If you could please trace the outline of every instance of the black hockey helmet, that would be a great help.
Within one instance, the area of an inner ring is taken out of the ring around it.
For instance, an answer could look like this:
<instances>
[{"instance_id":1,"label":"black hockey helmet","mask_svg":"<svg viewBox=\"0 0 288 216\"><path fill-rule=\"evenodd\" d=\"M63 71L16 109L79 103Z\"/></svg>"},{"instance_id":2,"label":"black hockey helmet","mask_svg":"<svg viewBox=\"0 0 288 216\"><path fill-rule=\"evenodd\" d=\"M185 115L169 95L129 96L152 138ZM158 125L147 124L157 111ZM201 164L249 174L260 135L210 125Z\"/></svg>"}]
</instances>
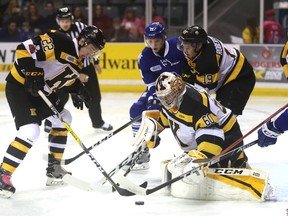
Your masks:
<instances>
[{"instance_id":1,"label":"black hockey helmet","mask_svg":"<svg viewBox=\"0 0 288 216\"><path fill-rule=\"evenodd\" d=\"M56 13L56 19L57 23L60 19L66 18L70 18L73 22L74 17L71 11L68 7L62 7L64 8L59 8Z\"/></svg>"},{"instance_id":2,"label":"black hockey helmet","mask_svg":"<svg viewBox=\"0 0 288 216\"><path fill-rule=\"evenodd\" d=\"M105 39L102 30L95 26L91 25L86 27L81 31L79 35L79 39L84 39L85 41L85 45L92 44L100 50L101 50L104 48L106 40Z\"/></svg>"},{"instance_id":3,"label":"black hockey helmet","mask_svg":"<svg viewBox=\"0 0 288 216\"><path fill-rule=\"evenodd\" d=\"M208 37L206 31L204 29L197 25L196 25L189 27L185 29L182 33L182 34L179 38L182 42L199 43L203 44L203 45L207 43L207 39Z\"/></svg>"}]
</instances>

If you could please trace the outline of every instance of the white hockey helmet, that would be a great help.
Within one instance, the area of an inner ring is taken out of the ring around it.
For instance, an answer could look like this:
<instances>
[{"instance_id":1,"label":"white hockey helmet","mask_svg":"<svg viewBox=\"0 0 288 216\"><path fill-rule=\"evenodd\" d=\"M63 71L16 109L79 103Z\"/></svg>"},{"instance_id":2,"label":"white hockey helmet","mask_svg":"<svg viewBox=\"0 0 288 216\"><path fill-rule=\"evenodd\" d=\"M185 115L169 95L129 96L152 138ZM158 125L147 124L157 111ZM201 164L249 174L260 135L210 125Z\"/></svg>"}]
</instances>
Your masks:
<instances>
[{"instance_id":1,"label":"white hockey helmet","mask_svg":"<svg viewBox=\"0 0 288 216\"><path fill-rule=\"evenodd\" d=\"M184 93L186 92L186 88L185 83L180 76L174 73L168 72L164 72L157 78L156 83L156 94L162 105L167 109L173 112L173 113L177 113L180 106L182 102Z\"/></svg>"}]
</instances>

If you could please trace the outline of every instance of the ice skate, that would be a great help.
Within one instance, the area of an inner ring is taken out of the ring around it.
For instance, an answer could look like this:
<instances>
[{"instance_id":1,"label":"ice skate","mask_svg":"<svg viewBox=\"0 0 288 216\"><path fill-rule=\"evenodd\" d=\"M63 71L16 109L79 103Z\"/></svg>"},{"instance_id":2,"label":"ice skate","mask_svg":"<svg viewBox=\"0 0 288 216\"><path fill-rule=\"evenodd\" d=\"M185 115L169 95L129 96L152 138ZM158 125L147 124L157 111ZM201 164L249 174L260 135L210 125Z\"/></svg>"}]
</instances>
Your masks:
<instances>
[{"instance_id":1,"label":"ice skate","mask_svg":"<svg viewBox=\"0 0 288 216\"><path fill-rule=\"evenodd\" d=\"M98 127L95 127L93 126L97 131L102 132L100 131L105 132L109 132L113 130L113 126L111 124L104 122L102 126Z\"/></svg>"},{"instance_id":2,"label":"ice skate","mask_svg":"<svg viewBox=\"0 0 288 216\"><path fill-rule=\"evenodd\" d=\"M61 166L59 161L55 159L53 155L51 154L49 154L48 157L48 167L45 169L47 170L46 175L48 177L46 183L47 186L51 186L62 185L64 184L62 179L66 173L71 175L72 173L67 171Z\"/></svg>"},{"instance_id":3,"label":"ice skate","mask_svg":"<svg viewBox=\"0 0 288 216\"><path fill-rule=\"evenodd\" d=\"M149 148L146 147L143 152L141 156L136 162L132 169L130 170L133 171L142 170L146 170L150 168L149 161L150 161L150 157ZM123 168L124 171L127 171L131 165L132 163L132 161L131 161L127 163Z\"/></svg>"},{"instance_id":4,"label":"ice skate","mask_svg":"<svg viewBox=\"0 0 288 216\"><path fill-rule=\"evenodd\" d=\"M0 169L0 196L5 198L9 198L14 194L16 190L11 181L11 173L2 169Z\"/></svg>"}]
</instances>

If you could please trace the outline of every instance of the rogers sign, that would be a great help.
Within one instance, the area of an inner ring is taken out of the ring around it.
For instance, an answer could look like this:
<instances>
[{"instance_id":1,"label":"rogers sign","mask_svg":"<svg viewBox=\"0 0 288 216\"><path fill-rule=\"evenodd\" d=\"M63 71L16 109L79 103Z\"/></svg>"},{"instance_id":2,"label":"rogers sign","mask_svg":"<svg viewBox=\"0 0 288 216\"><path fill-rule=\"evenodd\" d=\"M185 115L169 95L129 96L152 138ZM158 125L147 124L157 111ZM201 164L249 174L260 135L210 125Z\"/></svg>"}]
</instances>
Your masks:
<instances>
[{"instance_id":1,"label":"rogers sign","mask_svg":"<svg viewBox=\"0 0 288 216\"><path fill-rule=\"evenodd\" d=\"M249 62L252 66L254 70L256 77L257 81L282 82L282 81L287 83L287 81L281 65L280 62L280 56L282 48L282 46L280 45L274 45L269 46L265 45L241 45L240 48L241 52L245 55Z\"/></svg>"}]
</instances>

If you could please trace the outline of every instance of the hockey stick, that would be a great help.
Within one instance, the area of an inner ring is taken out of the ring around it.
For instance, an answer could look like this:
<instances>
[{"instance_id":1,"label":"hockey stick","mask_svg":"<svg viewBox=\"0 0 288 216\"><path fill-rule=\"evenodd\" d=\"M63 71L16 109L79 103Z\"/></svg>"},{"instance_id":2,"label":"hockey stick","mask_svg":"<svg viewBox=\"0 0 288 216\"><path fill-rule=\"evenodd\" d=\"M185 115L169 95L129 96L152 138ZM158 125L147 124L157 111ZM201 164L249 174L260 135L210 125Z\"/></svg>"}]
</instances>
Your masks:
<instances>
[{"instance_id":1,"label":"hockey stick","mask_svg":"<svg viewBox=\"0 0 288 216\"><path fill-rule=\"evenodd\" d=\"M142 115L140 113L140 115L134 118L130 121L120 127L114 131L112 132L102 139L88 148L89 151L93 149L104 142L127 127L133 123L141 119ZM67 165L74 161L80 157L84 154L85 154L85 151L82 151L82 152L75 156L71 158L67 159L61 159L60 162L63 165Z\"/></svg>"},{"instance_id":2,"label":"hockey stick","mask_svg":"<svg viewBox=\"0 0 288 216\"><path fill-rule=\"evenodd\" d=\"M247 144L236 148L223 154L220 154L215 157L206 163L204 163L174 178L155 187L150 189L146 188L142 188L132 182L126 178L122 176L119 176L118 180L120 184L132 193L142 195L148 195L153 193L176 182L194 173L219 162L220 161L229 157L235 153L241 151L242 151L258 143L258 139L254 141Z\"/></svg>"},{"instance_id":3,"label":"hockey stick","mask_svg":"<svg viewBox=\"0 0 288 216\"><path fill-rule=\"evenodd\" d=\"M130 154L121 162L113 169L109 172L109 176L111 177L115 174L128 163L131 161L131 164L127 170L124 174L126 177L131 170L135 164L138 159L142 156L142 153L146 146L146 143L144 143L144 139L142 139L139 144L138 144L136 149ZM105 184L107 180L104 176L102 179L98 181L101 184Z\"/></svg>"},{"instance_id":4,"label":"hockey stick","mask_svg":"<svg viewBox=\"0 0 288 216\"><path fill-rule=\"evenodd\" d=\"M107 179L108 178L104 177L98 181L90 183L83 180L77 178L77 177L67 174L63 177L63 181L68 184L80 189L88 191L95 190L100 191L104 191L102 186L106 183ZM127 176L133 166L133 161L137 161L141 156L143 151L147 144L143 145L143 142L140 146L139 144L136 149L131 153L121 162L113 169L107 174L111 177L110 178L115 174L122 168L130 161L132 161L132 163L129 168L125 173L124 176ZM142 186L142 187L146 185L147 187L147 182L144 182ZM112 192L116 191L112 189ZM107 188L104 190L107 191Z\"/></svg>"},{"instance_id":5,"label":"hockey stick","mask_svg":"<svg viewBox=\"0 0 288 216\"><path fill-rule=\"evenodd\" d=\"M100 164L87 148L85 146L78 136L75 133L69 125L69 124L64 121L61 115L58 111L46 96L40 89L38 92L38 93L40 96L52 111L59 119L63 125L71 134L80 146L84 151L90 158L102 174L105 176L112 186L120 195L125 196L129 196L134 195L134 194L127 190L119 187L113 180L106 172Z\"/></svg>"},{"instance_id":6,"label":"hockey stick","mask_svg":"<svg viewBox=\"0 0 288 216\"><path fill-rule=\"evenodd\" d=\"M288 104L285 105L276 111L267 118L252 129L244 135L234 142L220 153L221 154L219 155L224 154L229 151L242 141L242 140L255 131L259 128L264 124L270 120L277 115L286 108L287 108ZM207 162L212 159L204 158L206 159L197 159L192 162L196 163L200 163ZM215 156L211 158L214 159L212 158L217 157Z\"/></svg>"}]
</instances>

